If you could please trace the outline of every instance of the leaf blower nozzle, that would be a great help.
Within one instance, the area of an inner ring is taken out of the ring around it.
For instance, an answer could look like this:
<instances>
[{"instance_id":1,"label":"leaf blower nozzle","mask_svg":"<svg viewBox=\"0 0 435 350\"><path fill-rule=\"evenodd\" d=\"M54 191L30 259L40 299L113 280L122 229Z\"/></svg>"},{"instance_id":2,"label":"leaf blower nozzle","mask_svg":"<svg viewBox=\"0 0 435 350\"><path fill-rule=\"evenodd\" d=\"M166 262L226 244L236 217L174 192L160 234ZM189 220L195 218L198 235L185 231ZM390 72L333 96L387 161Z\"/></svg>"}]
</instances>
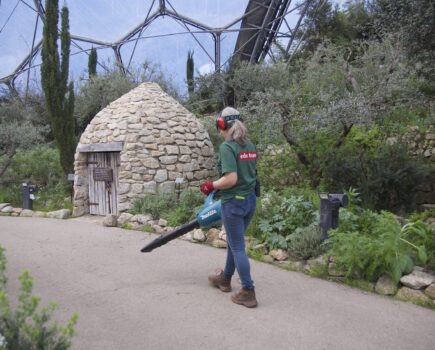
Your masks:
<instances>
[{"instance_id":1,"label":"leaf blower nozzle","mask_svg":"<svg viewBox=\"0 0 435 350\"><path fill-rule=\"evenodd\" d=\"M159 247L176 238L196 228L197 228L201 227L196 219L194 220L181 226L173 231L170 232L162 235L157 238L141 249L141 252L150 252L154 249Z\"/></svg>"},{"instance_id":2,"label":"leaf blower nozzle","mask_svg":"<svg viewBox=\"0 0 435 350\"><path fill-rule=\"evenodd\" d=\"M207 227L219 224L221 220L221 200L215 200L215 196L216 192L212 192L212 193L208 195L203 206L200 211L197 215L195 220L185 224L174 230L168 233L162 235L158 237L141 249L141 252L150 252L154 249L159 247L180 236L196 228L203 227Z\"/></svg>"}]
</instances>

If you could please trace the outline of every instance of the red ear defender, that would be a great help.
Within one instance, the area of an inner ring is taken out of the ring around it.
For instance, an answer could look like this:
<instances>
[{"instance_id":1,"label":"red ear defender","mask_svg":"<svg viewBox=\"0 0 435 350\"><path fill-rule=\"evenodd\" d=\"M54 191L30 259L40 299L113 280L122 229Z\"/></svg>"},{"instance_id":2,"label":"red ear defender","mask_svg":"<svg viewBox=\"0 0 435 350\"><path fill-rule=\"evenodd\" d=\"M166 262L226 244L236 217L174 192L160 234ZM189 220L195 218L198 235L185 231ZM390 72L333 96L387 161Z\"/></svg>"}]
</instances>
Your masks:
<instances>
[{"instance_id":1,"label":"red ear defender","mask_svg":"<svg viewBox=\"0 0 435 350\"><path fill-rule=\"evenodd\" d=\"M221 117L220 116L217 120L217 127L222 130L225 130L226 128L226 124L225 120Z\"/></svg>"},{"instance_id":2,"label":"red ear defender","mask_svg":"<svg viewBox=\"0 0 435 350\"><path fill-rule=\"evenodd\" d=\"M221 114L217 114L219 115L216 118L216 128L218 129L225 130L226 128L226 121L221 116Z\"/></svg>"}]
</instances>

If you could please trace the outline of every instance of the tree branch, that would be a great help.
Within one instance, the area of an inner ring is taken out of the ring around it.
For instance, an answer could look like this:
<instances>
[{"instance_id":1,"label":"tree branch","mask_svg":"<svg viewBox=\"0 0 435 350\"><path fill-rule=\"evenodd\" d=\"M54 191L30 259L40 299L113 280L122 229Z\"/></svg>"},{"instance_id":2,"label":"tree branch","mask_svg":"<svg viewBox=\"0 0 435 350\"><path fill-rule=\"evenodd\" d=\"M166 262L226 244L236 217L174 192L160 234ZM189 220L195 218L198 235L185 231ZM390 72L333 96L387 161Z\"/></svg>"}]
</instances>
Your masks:
<instances>
[{"instance_id":1,"label":"tree branch","mask_svg":"<svg viewBox=\"0 0 435 350\"><path fill-rule=\"evenodd\" d=\"M289 145L293 146L295 148L297 157L300 162L305 166L309 166L311 163L307 158L304 153L299 151L300 149L299 145L291 134L290 129L288 124L288 120L284 120L282 127L282 132L285 138Z\"/></svg>"},{"instance_id":2,"label":"tree branch","mask_svg":"<svg viewBox=\"0 0 435 350\"><path fill-rule=\"evenodd\" d=\"M361 91L358 83L352 73L350 69L349 62L350 56L351 58L352 50L350 49L348 49L348 54L343 65L343 68L346 74L346 77L348 81L351 85L354 93L359 94Z\"/></svg>"},{"instance_id":3,"label":"tree branch","mask_svg":"<svg viewBox=\"0 0 435 350\"><path fill-rule=\"evenodd\" d=\"M16 147L12 146L11 147L5 154L6 158L6 159L0 168L0 177L2 177L10 165L14 156L16 152Z\"/></svg>"},{"instance_id":4,"label":"tree branch","mask_svg":"<svg viewBox=\"0 0 435 350\"><path fill-rule=\"evenodd\" d=\"M341 134L335 144L334 147L337 148L341 147L345 139L351 130L353 126L353 123L348 126L343 120L342 123L343 129Z\"/></svg>"}]
</instances>

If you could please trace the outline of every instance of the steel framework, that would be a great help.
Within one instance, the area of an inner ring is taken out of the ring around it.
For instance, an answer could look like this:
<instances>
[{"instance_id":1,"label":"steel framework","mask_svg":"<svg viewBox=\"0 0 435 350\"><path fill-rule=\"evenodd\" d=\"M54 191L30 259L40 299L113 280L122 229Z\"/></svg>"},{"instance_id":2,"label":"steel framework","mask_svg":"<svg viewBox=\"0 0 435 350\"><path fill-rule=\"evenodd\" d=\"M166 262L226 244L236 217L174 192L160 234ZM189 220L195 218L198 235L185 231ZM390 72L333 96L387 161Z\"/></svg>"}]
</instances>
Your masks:
<instances>
[{"instance_id":1,"label":"steel framework","mask_svg":"<svg viewBox=\"0 0 435 350\"><path fill-rule=\"evenodd\" d=\"M128 73L131 62L135 53L138 41L146 39L143 34L153 21L162 16L169 16L179 23L187 32L173 34L190 34L214 64L215 71L219 72L222 68L236 60L248 61L252 63L258 63L265 59L267 55L271 55L271 46L277 38L288 40L286 51L287 54L294 51L295 34L299 29L309 4L314 1L320 2L323 0L304 0L292 5L292 0L249 0L244 14L219 28L213 28L196 20L179 13L174 7L169 0L153 0L143 21L115 42L107 42L96 39L71 34L71 44L78 49L77 53L83 52L89 54L89 50L81 48L80 43L89 43L96 45L95 49L109 48L113 49L117 64L123 73ZM34 10L36 15L32 45L31 51L11 74L0 78L0 83L6 85L11 91L16 93L15 82L18 77L27 72L27 82L26 95L28 90L30 70L38 65L34 64L34 59L39 53L42 46L42 40L36 43L35 39L38 26L45 22L45 11L41 0L33 0L33 7L23 1L28 6ZM221 60L221 42L223 33L238 32L238 36L233 54L223 64ZM202 33L207 33L211 35L214 42L214 54L209 54L196 35ZM121 49L124 44L134 42L133 50L127 64L122 60ZM292 28L289 24L285 16L297 11L299 16L297 23ZM239 24L240 28L233 28Z\"/></svg>"}]
</instances>

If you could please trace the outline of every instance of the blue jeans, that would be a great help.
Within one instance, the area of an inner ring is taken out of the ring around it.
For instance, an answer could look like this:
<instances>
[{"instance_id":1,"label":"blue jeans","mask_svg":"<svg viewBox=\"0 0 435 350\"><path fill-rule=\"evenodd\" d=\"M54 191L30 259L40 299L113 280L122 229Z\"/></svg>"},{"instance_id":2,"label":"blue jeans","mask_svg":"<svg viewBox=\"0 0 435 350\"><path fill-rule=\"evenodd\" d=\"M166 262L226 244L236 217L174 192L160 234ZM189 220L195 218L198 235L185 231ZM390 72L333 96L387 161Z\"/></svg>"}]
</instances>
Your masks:
<instances>
[{"instance_id":1,"label":"blue jeans","mask_svg":"<svg viewBox=\"0 0 435 350\"><path fill-rule=\"evenodd\" d=\"M228 247L226 263L224 271L224 275L227 277L233 277L236 267L240 278L243 289L250 289L254 288L250 273L250 264L245 249L245 240L244 238L245 232L254 214L256 206L256 197L254 191L243 199L238 199L234 198L222 204L222 220L226 231Z\"/></svg>"}]
</instances>

